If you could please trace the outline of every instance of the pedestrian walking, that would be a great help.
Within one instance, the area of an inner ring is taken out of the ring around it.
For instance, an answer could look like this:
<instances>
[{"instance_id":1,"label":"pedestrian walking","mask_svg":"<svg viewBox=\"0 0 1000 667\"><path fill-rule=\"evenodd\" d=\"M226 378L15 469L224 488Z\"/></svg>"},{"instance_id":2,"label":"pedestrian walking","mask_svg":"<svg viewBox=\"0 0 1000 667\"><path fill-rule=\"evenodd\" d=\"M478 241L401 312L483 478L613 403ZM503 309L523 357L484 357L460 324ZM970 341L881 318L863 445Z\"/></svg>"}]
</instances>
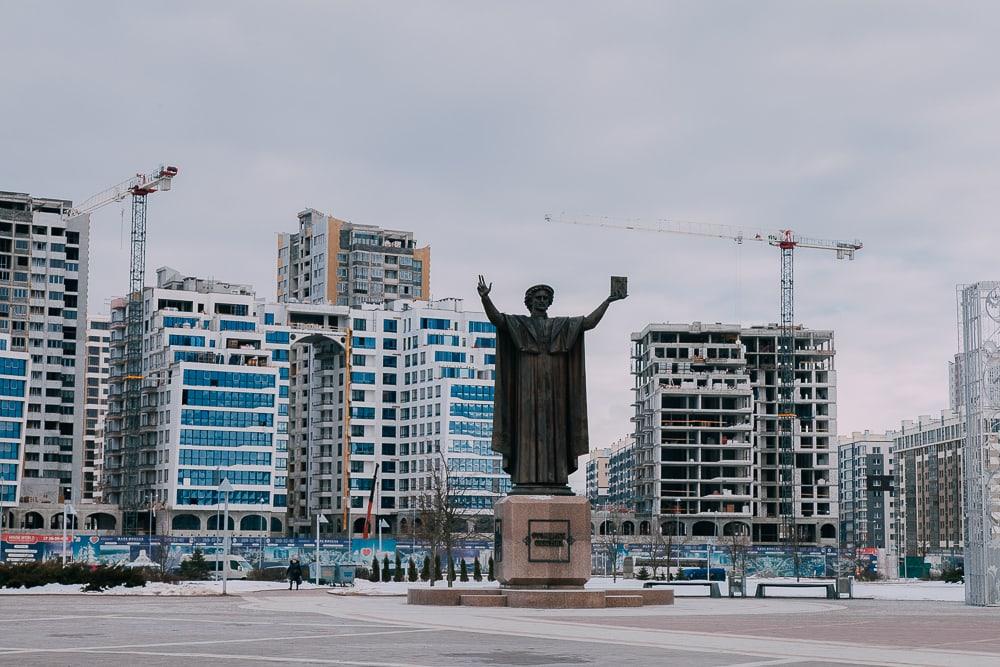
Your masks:
<instances>
[{"instance_id":1,"label":"pedestrian walking","mask_svg":"<svg viewBox=\"0 0 1000 667\"><path fill-rule=\"evenodd\" d=\"M292 590L293 582L295 585L295 589L298 590L302 582L302 570L298 557L292 557L286 572L289 584L289 590Z\"/></svg>"}]
</instances>

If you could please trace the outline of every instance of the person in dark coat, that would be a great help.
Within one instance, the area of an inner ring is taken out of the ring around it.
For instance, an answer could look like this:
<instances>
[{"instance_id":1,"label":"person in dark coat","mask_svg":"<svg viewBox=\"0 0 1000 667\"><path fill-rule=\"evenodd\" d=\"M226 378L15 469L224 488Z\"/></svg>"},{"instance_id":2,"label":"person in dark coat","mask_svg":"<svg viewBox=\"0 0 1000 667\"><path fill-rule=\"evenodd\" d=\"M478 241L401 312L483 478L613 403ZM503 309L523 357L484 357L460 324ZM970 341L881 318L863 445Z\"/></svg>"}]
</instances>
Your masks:
<instances>
[{"instance_id":1,"label":"person in dark coat","mask_svg":"<svg viewBox=\"0 0 1000 667\"><path fill-rule=\"evenodd\" d=\"M295 583L295 589L298 590L302 582L302 569L297 557L293 557L290 561L290 563L286 571L286 575L289 583L289 590L292 590L292 584Z\"/></svg>"}]
</instances>

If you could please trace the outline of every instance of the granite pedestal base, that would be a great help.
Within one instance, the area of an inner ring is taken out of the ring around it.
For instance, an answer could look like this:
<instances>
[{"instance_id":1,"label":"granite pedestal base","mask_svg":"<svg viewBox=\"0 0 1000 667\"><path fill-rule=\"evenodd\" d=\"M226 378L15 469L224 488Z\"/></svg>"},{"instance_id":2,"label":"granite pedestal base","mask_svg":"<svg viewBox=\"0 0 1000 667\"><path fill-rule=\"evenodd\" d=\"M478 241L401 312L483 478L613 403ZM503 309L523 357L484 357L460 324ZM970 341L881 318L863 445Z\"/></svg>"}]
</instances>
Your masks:
<instances>
[{"instance_id":1,"label":"granite pedestal base","mask_svg":"<svg viewBox=\"0 0 1000 667\"><path fill-rule=\"evenodd\" d=\"M444 584L431 588L412 588L407 592L408 603L414 605L488 607L509 607L547 609L606 608L615 607L634 607L656 605L672 605L674 601L674 592L668 589L616 589L612 590L566 589L448 588Z\"/></svg>"},{"instance_id":2,"label":"granite pedestal base","mask_svg":"<svg viewBox=\"0 0 1000 667\"><path fill-rule=\"evenodd\" d=\"M509 495L497 502L494 508L496 519L496 529L494 553L496 577L503 588L526 588L535 589L582 588L590 577L591 561L590 503L585 497L554 495Z\"/></svg>"}]
</instances>

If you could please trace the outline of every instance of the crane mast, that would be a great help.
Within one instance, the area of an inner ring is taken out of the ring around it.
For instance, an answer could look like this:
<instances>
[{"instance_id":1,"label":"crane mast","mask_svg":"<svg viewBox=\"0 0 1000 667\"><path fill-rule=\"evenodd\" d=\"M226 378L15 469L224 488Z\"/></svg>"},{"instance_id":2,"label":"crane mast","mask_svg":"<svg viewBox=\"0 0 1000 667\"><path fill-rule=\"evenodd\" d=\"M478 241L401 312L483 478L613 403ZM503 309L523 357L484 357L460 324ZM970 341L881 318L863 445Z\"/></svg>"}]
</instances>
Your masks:
<instances>
[{"instance_id":1,"label":"crane mast","mask_svg":"<svg viewBox=\"0 0 1000 667\"><path fill-rule=\"evenodd\" d=\"M780 321L776 353L776 361L778 380L778 444L776 477L779 489L778 508L781 521L778 539L792 545L796 577L799 577L798 543L800 539L795 508L795 466L794 447L795 425L798 421L795 391L794 252L797 247L830 251L836 253L836 258L853 260L855 253L864 246L859 240L847 241L830 240L798 236L791 230L768 231L745 229L740 227L696 222L662 220L652 224L635 220L620 220L604 217L589 216L575 217L545 215L545 221L589 226L726 239L737 243L752 242L766 243L780 250Z\"/></svg>"},{"instance_id":2,"label":"crane mast","mask_svg":"<svg viewBox=\"0 0 1000 667\"><path fill-rule=\"evenodd\" d=\"M123 414L121 433L122 443L119 490L119 498L123 519L123 535L135 535L139 528L139 512L142 501L140 494L140 454L142 447L141 418L141 397L143 378L143 292L145 281L147 213L147 196L155 192L170 190L173 178L179 173L175 166L162 166L148 174L139 174L91 197L71 211L70 216L88 213L131 196L130 261L127 300L125 342Z\"/></svg>"}]
</instances>

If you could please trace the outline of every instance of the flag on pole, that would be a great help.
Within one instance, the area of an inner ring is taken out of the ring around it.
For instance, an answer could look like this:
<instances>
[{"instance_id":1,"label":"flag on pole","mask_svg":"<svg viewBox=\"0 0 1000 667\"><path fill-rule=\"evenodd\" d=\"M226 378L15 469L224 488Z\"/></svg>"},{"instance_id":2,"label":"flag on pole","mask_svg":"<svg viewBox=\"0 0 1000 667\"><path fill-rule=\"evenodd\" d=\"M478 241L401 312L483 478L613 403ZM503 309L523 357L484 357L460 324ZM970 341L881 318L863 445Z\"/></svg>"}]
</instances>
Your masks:
<instances>
[{"instance_id":1,"label":"flag on pole","mask_svg":"<svg viewBox=\"0 0 1000 667\"><path fill-rule=\"evenodd\" d=\"M376 463L371 486L363 532L363 539L368 539L370 530L373 506L377 483L379 468L380 464Z\"/></svg>"}]
</instances>

